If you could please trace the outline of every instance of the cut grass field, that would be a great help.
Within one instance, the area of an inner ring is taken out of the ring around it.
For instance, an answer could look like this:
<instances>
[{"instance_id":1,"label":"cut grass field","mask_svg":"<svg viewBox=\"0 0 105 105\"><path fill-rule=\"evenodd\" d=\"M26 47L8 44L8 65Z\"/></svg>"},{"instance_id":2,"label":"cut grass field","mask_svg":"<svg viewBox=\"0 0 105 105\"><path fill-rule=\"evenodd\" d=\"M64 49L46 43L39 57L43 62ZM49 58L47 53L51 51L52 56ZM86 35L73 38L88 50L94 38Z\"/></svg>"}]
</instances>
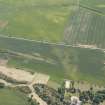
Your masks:
<instances>
[{"instance_id":1,"label":"cut grass field","mask_svg":"<svg viewBox=\"0 0 105 105\"><path fill-rule=\"evenodd\" d=\"M74 4L76 0L38 0L29 0L31 1L25 0L0 0L0 33L9 36L22 37L30 39L39 40L53 41L54 42L63 41L63 35L65 26L68 20L72 10L74 8ZM5 24L6 23L8 24Z\"/></svg>"},{"instance_id":2,"label":"cut grass field","mask_svg":"<svg viewBox=\"0 0 105 105\"><path fill-rule=\"evenodd\" d=\"M26 96L21 93L15 90L11 89L3 88L5 89L0 89L0 105L31 105L27 102L27 98L25 97Z\"/></svg>"}]
</instances>

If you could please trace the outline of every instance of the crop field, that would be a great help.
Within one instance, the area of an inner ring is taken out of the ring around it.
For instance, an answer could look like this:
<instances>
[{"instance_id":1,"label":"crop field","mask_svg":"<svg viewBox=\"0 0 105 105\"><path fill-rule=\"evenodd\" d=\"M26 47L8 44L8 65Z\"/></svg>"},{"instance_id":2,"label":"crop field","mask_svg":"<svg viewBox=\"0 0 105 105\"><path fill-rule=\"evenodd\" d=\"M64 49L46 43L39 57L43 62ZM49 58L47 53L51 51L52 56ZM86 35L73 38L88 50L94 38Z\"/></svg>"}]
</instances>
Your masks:
<instances>
[{"instance_id":1,"label":"crop field","mask_svg":"<svg viewBox=\"0 0 105 105\"><path fill-rule=\"evenodd\" d=\"M97 8L95 8L95 3L93 2L97 1L96 4L99 4L99 2L102 3L98 0L99 1L95 0L92 1L94 5L93 7L90 5L86 3L92 3L88 1L90 0L83 0L83 3L81 3L79 8L73 13L70 19L70 21L67 29L67 33L65 33L65 38L66 42L73 45L77 44L84 45L92 45L96 47L103 48L104 50L105 46L105 28L104 30L105 24L105 13L102 12L105 12L105 9L103 9L103 11ZM105 2L104 0L103 0L102 4L104 4ZM87 1L89 2L86 2Z\"/></svg>"},{"instance_id":2,"label":"crop field","mask_svg":"<svg viewBox=\"0 0 105 105\"><path fill-rule=\"evenodd\" d=\"M0 0L0 34L7 35L5 36L10 36L21 37L30 39L39 40L53 41L54 42L63 41L63 35L65 26L68 20L72 10L74 8L74 4L76 0L38 0Z\"/></svg>"},{"instance_id":3,"label":"crop field","mask_svg":"<svg viewBox=\"0 0 105 105\"><path fill-rule=\"evenodd\" d=\"M80 4L81 5L77 6L77 0L50 0L50 2L47 0L41 1L43 0L31 0L30 2L27 0L11 0L3 1L5 0L0 0L0 50L5 51L0 53L0 57L8 60L8 66L12 66L18 68L19 68L33 72L39 72L44 73L50 75L52 80L59 82L65 78L78 80L78 79L82 80L86 80L90 82L96 82L100 84L105 84L104 80L105 73L104 66L105 56L104 52L101 52L97 50L86 49L78 48L74 48L61 45L52 44L44 43L44 41L51 41L55 42L64 41L69 44L78 44L93 45L101 48L105 48L105 34L104 36L105 31L104 29L105 25L104 6L104 1L101 0L100 5L98 0L91 1L87 0L80 0ZM2 36L8 36L31 39L36 40L45 40L42 42L35 41L29 40L4 37ZM65 29L65 37L63 34Z\"/></svg>"},{"instance_id":4,"label":"crop field","mask_svg":"<svg viewBox=\"0 0 105 105\"><path fill-rule=\"evenodd\" d=\"M61 84L65 79L70 79L84 82L94 85L105 86L105 52L102 52L102 50L95 49L95 50L87 48L77 47L72 47L72 45L85 45L105 49L105 0L0 0L0 62L5 61L2 63L0 65L28 71L32 73L36 73L35 72L50 75L49 85L55 88ZM3 88L5 89L0 89L0 105L30 105L27 100L27 96L26 98L25 95L14 89Z\"/></svg>"},{"instance_id":5,"label":"crop field","mask_svg":"<svg viewBox=\"0 0 105 105\"><path fill-rule=\"evenodd\" d=\"M86 6L101 12L105 14L105 0L80 0L80 4L82 4Z\"/></svg>"},{"instance_id":6,"label":"crop field","mask_svg":"<svg viewBox=\"0 0 105 105\"><path fill-rule=\"evenodd\" d=\"M7 88L3 89L0 89L0 105L29 105L28 101L27 103L27 98L21 93L17 91L10 89L5 89Z\"/></svg>"},{"instance_id":7,"label":"crop field","mask_svg":"<svg viewBox=\"0 0 105 105\"><path fill-rule=\"evenodd\" d=\"M33 72L39 72L50 75L52 80L59 83L65 78L77 80L85 80L92 83L104 84L105 71L104 68L105 55L104 53L97 50L86 49L67 47L66 46L54 45L44 44L40 42L29 41L17 39L0 37L0 49L5 51L4 52L2 51L1 50L0 57L3 57L4 55L4 59L8 59L8 66L10 66ZM21 55L23 54L24 56Z\"/></svg>"}]
</instances>

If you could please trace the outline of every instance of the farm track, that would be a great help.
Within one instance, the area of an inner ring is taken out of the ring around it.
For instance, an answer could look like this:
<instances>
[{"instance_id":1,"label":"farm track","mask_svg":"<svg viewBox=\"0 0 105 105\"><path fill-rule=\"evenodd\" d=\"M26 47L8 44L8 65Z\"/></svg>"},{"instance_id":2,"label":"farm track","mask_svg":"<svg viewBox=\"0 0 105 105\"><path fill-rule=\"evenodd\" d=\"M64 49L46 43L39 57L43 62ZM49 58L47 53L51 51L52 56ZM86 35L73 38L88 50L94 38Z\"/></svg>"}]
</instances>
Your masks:
<instances>
[{"instance_id":1,"label":"farm track","mask_svg":"<svg viewBox=\"0 0 105 105\"><path fill-rule=\"evenodd\" d=\"M20 87L23 86L28 86L30 88L31 92L28 96L31 97L33 95L32 99L35 100L33 99L38 100L36 101L40 104L38 105L47 105L47 103L42 100L35 92L34 88L33 87L34 84L39 84L37 83L42 84L47 84L48 81L50 77L47 75L42 74L38 73L36 73L33 75L25 71L17 70L18 69L13 69L2 66L0 66L0 71L5 75L14 79L14 78L18 81L25 80L25 82L28 76L28 81L27 79L28 83L26 84L20 84L16 85L12 83L7 82L7 81L2 79L1 77L0 82L5 84L5 86L9 87L14 88L18 86ZM22 76L25 75L24 77Z\"/></svg>"},{"instance_id":2,"label":"farm track","mask_svg":"<svg viewBox=\"0 0 105 105\"><path fill-rule=\"evenodd\" d=\"M3 35L0 35L1 38L9 39L13 39L18 40L25 41L38 43L51 46L60 46L67 47L80 48L84 48L94 50L99 50L103 52L105 52L105 49L99 48L96 46L92 45L88 45L76 44L72 45L64 43L65 42L55 43L47 42L43 41L39 41L28 39L23 38L11 37Z\"/></svg>"}]
</instances>

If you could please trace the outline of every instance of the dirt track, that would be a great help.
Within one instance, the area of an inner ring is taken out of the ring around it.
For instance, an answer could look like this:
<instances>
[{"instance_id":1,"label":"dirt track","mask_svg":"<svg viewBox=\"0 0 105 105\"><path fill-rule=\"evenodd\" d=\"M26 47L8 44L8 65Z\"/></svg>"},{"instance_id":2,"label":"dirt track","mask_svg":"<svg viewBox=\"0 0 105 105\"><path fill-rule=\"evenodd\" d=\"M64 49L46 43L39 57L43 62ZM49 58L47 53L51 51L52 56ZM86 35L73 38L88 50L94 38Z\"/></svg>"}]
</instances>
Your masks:
<instances>
[{"instance_id":1,"label":"dirt track","mask_svg":"<svg viewBox=\"0 0 105 105\"><path fill-rule=\"evenodd\" d=\"M0 66L0 73L1 73L7 76L16 80L20 82L23 81L27 81L28 83L24 85L27 86L31 89L32 93L27 96L31 97L32 94L33 96L33 100L36 99L39 104L40 105L47 105L47 103L42 100L35 92L34 87L33 89L33 85L38 83L41 84L47 84L48 81L50 77L47 75L42 74L38 73L36 73L33 75L29 72L17 69L4 67L5 66ZM0 82L4 83L6 87L7 86L12 87L12 88L18 86L23 86L23 84L16 85L11 83L8 83L7 81L0 79Z\"/></svg>"}]
</instances>

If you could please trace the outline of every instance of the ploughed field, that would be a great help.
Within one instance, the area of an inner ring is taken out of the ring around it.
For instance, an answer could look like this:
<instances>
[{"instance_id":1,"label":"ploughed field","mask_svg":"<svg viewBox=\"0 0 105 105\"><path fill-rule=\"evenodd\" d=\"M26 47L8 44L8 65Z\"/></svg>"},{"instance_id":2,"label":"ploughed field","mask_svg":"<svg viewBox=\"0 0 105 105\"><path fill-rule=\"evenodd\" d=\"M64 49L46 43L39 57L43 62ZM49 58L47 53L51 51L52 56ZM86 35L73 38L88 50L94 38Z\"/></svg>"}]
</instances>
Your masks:
<instances>
[{"instance_id":1,"label":"ploughed field","mask_svg":"<svg viewBox=\"0 0 105 105\"><path fill-rule=\"evenodd\" d=\"M96 10L101 12L104 13L105 13L105 1L103 0L80 0L80 4L82 4Z\"/></svg>"},{"instance_id":2,"label":"ploughed field","mask_svg":"<svg viewBox=\"0 0 105 105\"><path fill-rule=\"evenodd\" d=\"M105 1L103 0L53 0L30 0L32 1L24 0L25 1L19 0L0 0L0 34L8 36L20 37L25 38L37 40L43 40L51 42L60 42L64 41L70 44L85 44L92 45L103 48L105 47L104 33L105 33L104 27L105 23Z\"/></svg>"},{"instance_id":3,"label":"ploughed field","mask_svg":"<svg viewBox=\"0 0 105 105\"><path fill-rule=\"evenodd\" d=\"M105 49L105 28L104 30L105 24L105 1L103 0L80 0L79 6L72 14L70 18L70 22L68 23L68 27L66 28L65 35L65 42L69 43L67 44L76 45L93 45L91 46L100 48Z\"/></svg>"}]
</instances>

